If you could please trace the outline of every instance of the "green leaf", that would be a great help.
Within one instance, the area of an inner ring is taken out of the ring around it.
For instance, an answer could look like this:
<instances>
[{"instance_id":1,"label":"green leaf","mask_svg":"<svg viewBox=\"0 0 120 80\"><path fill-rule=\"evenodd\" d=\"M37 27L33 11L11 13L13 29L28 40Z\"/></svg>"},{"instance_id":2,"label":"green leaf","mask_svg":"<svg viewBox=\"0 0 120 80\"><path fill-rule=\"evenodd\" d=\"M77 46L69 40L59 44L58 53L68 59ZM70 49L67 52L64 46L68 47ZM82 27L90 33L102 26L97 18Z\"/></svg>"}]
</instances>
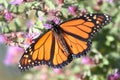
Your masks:
<instances>
[{"instance_id":1,"label":"green leaf","mask_svg":"<svg viewBox=\"0 0 120 80\"><path fill-rule=\"evenodd\" d=\"M44 0L49 8L51 10L55 9L55 6L51 0Z\"/></svg>"}]
</instances>

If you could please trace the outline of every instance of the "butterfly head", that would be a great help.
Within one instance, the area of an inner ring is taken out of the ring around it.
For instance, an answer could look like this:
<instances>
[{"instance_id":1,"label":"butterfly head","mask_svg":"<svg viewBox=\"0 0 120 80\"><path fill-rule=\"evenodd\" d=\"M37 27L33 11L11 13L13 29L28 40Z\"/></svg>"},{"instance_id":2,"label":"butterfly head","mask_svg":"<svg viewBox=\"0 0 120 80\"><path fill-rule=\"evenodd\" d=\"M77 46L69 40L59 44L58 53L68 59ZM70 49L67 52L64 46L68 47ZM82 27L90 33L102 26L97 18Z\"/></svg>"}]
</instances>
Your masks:
<instances>
[{"instance_id":1,"label":"butterfly head","mask_svg":"<svg viewBox=\"0 0 120 80\"><path fill-rule=\"evenodd\" d=\"M60 27L59 26L59 22L55 21L56 20L53 20L45 22L48 24L46 26L53 29L56 28Z\"/></svg>"},{"instance_id":2,"label":"butterfly head","mask_svg":"<svg viewBox=\"0 0 120 80\"><path fill-rule=\"evenodd\" d=\"M56 17L57 18L52 19L47 21L47 24L49 24L53 26L54 27L60 24L60 19Z\"/></svg>"}]
</instances>

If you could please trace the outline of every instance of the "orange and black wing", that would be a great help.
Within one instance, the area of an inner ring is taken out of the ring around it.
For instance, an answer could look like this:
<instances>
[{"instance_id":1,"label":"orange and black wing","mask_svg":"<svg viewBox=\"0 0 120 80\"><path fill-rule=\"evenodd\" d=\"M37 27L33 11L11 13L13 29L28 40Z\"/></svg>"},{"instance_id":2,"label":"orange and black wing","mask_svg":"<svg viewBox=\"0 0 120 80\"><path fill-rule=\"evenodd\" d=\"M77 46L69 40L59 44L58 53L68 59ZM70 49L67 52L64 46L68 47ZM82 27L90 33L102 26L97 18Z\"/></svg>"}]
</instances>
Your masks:
<instances>
[{"instance_id":1,"label":"orange and black wing","mask_svg":"<svg viewBox=\"0 0 120 80\"><path fill-rule=\"evenodd\" d=\"M111 21L111 17L105 14L88 14L81 16L78 18L74 19L64 22L61 24L60 25L61 29L62 27L63 32L63 36L71 52L72 57L78 58L79 57L82 55L86 54L89 50L91 45L91 39L100 29L101 28L105 25Z\"/></svg>"},{"instance_id":2,"label":"orange and black wing","mask_svg":"<svg viewBox=\"0 0 120 80\"><path fill-rule=\"evenodd\" d=\"M35 42L34 40L35 43L32 43L26 50L20 60L19 67L20 70L23 71L27 70L32 67L35 66L39 65L46 64L51 67L57 68L61 68L63 66L61 65L67 64L72 61L72 59L65 51L58 38L56 38L52 31L53 30L50 30L43 35L37 38Z\"/></svg>"},{"instance_id":3,"label":"orange and black wing","mask_svg":"<svg viewBox=\"0 0 120 80\"><path fill-rule=\"evenodd\" d=\"M31 67L41 64L49 64L51 57L52 54L54 49L54 42L53 44L54 37L51 30L50 30L43 35L37 38L34 42L34 43L31 44L26 50L20 60L19 67L20 70L23 71L24 71L30 68Z\"/></svg>"},{"instance_id":4,"label":"orange and black wing","mask_svg":"<svg viewBox=\"0 0 120 80\"><path fill-rule=\"evenodd\" d=\"M82 55L86 54L90 48L91 44L91 37L94 36L95 33L99 31L99 29L110 21L110 17L108 15L102 14L89 14L87 15L81 16L78 18L73 19L65 22L61 23L59 27L60 27L62 31L62 37L64 40L62 41L58 38L57 37L61 37L59 36L56 37L54 33L52 30L47 31L45 34L39 37L27 48L22 57L20 60L19 68L21 71L25 71L25 70L30 68L31 67L39 65L46 64L51 67L56 68L60 68L66 65L72 61L73 57L80 57ZM64 42L65 42L66 45L60 44ZM64 49L67 48L66 50ZM68 50L70 51L65 51Z\"/></svg>"},{"instance_id":5,"label":"orange and black wing","mask_svg":"<svg viewBox=\"0 0 120 80\"><path fill-rule=\"evenodd\" d=\"M47 66L49 66L55 68L61 68L69 63L73 60L72 56L66 52L65 48L63 46L60 42L62 42L57 38L55 36L55 43L54 41L55 46L54 47L54 51L52 55L51 56L51 64Z\"/></svg>"}]
</instances>

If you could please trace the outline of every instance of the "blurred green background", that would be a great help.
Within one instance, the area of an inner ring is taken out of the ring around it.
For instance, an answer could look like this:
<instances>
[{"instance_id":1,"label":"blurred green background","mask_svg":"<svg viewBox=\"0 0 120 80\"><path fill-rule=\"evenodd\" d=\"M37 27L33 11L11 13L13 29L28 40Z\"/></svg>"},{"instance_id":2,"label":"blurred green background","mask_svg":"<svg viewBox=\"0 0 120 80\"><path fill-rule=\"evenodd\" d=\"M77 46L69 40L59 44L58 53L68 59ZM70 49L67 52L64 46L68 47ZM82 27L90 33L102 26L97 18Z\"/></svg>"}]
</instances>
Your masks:
<instances>
[{"instance_id":1,"label":"blurred green background","mask_svg":"<svg viewBox=\"0 0 120 80\"><path fill-rule=\"evenodd\" d=\"M3 37L0 37L0 43L1 41L0 48L0 80L106 80L109 75L113 74L120 69L120 0L50 0L52 1L46 0L24 0L20 2L20 0L19 1L15 0L16 1L6 0L0 0L0 35L2 35L6 36L10 38L10 41L3 43L2 44ZM109 14L112 18L112 22L104 27L92 40L92 47L90 51L87 55L88 56L87 60L86 57L85 60L89 62L87 63L82 62L84 58L84 57L82 57L78 59L73 60L68 66L66 66L62 69L52 69L46 66L44 66L36 67L29 71L22 73L17 69L19 61L19 59L22 55L22 54L12 57L14 61L15 60L17 61L12 64L6 65L4 61L5 61L7 55L8 47L13 44L12 43L16 42L20 43L27 39L29 37L24 36L20 36L23 35L31 36L31 34L36 32L40 33L44 31L45 30L43 27L43 23L49 19L51 15L54 16L53 14L58 10L62 15L59 16L60 20L63 21L76 17L77 16L69 12L69 8L70 6L74 6L78 8L75 8L78 12L76 14L78 15L86 13L102 13ZM8 21L5 17L6 10L10 12L14 17L9 19ZM17 34L17 38L13 36ZM44 11L48 9L51 11ZM10 37L14 37L11 39ZM12 39L13 41L11 44ZM8 44L9 42L9 45L5 45Z\"/></svg>"}]
</instances>

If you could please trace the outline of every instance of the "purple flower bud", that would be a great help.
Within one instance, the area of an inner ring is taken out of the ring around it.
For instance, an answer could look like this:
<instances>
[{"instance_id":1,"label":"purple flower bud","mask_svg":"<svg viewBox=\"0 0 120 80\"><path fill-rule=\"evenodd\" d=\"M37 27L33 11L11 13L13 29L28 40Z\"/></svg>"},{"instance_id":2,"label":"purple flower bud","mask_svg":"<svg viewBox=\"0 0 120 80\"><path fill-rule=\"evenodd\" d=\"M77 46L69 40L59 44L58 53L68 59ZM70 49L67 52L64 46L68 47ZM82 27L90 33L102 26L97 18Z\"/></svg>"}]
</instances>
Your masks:
<instances>
[{"instance_id":1,"label":"purple flower bud","mask_svg":"<svg viewBox=\"0 0 120 80\"><path fill-rule=\"evenodd\" d=\"M44 24L43 26L47 29L53 28L52 27L52 25L50 24Z\"/></svg>"},{"instance_id":2,"label":"purple flower bud","mask_svg":"<svg viewBox=\"0 0 120 80\"><path fill-rule=\"evenodd\" d=\"M38 19L41 21L43 21L44 17L43 19L43 16L39 16Z\"/></svg>"},{"instance_id":3,"label":"purple flower bud","mask_svg":"<svg viewBox=\"0 0 120 80\"><path fill-rule=\"evenodd\" d=\"M115 1L113 0L106 0L107 2L112 3Z\"/></svg>"},{"instance_id":4,"label":"purple flower bud","mask_svg":"<svg viewBox=\"0 0 120 80\"><path fill-rule=\"evenodd\" d=\"M101 6L103 4L103 0L97 0L97 5Z\"/></svg>"},{"instance_id":5,"label":"purple flower bud","mask_svg":"<svg viewBox=\"0 0 120 80\"><path fill-rule=\"evenodd\" d=\"M115 73L109 75L107 79L108 80L119 80L120 78L120 72L116 71Z\"/></svg>"},{"instance_id":6,"label":"purple flower bud","mask_svg":"<svg viewBox=\"0 0 120 80\"><path fill-rule=\"evenodd\" d=\"M52 20L55 22L55 24L59 24L60 23L60 19L56 17L56 18Z\"/></svg>"},{"instance_id":7,"label":"purple flower bud","mask_svg":"<svg viewBox=\"0 0 120 80\"><path fill-rule=\"evenodd\" d=\"M0 3L0 11L4 10L4 8L3 4Z\"/></svg>"},{"instance_id":8,"label":"purple flower bud","mask_svg":"<svg viewBox=\"0 0 120 80\"><path fill-rule=\"evenodd\" d=\"M116 72L114 75L114 76L116 80L120 79L120 72Z\"/></svg>"},{"instance_id":9,"label":"purple flower bud","mask_svg":"<svg viewBox=\"0 0 120 80\"><path fill-rule=\"evenodd\" d=\"M4 17L7 21L11 21L13 18L12 12L11 14L8 10L5 10L4 13Z\"/></svg>"},{"instance_id":10,"label":"purple flower bud","mask_svg":"<svg viewBox=\"0 0 120 80\"><path fill-rule=\"evenodd\" d=\"M114 77L114 75L112 74L110 75L109 75L107 80L115 80Z\"/></svg>"},{"instance_id":11,"label":"purple flower bud","mask_svg":"<svg viewBox=\"0 0 120 80\"><path fill-rule=\"evenodd\" d=\"M11 1L10 4L18 5L22 3L24 0L13 0L15 1Z\"/></svg>"},{"instance_id":12,"label":"purple flower bud","mask_svg":"<svg viewBox=\"0 0 120 80\"><path fill-rule=\"evenodd\" d=\"M61 74L63 72L62 69L53 69L54 72L58 74Z\"/></svg>"},{"instance_id":13,"label":"purple flower bud","mask_svg":"<svg viewBox=\"0 0 120 80\"><path fill-rule=\"evenodd\" d=\"M81 62L84 64L91 65L95 64L94 63L93 59L89 57L85 56L87 57L83 57Z\"/></svg>"},{"instance_id":14,"label":"purple flower bud","mask_svg":"<svg viewBox=\"0 0 120 80\"><path fill-rule=\"evenodd\" d=\"M35 22L34 20L27 20L27 23L26 24L28 28L33 27Z\"/></svg>"},{"instance_id":15,"label":"purple flower bud","mask_svg":"<svg viewBox=\"0 0 120 80\"><path fill-rule=\"evenodd\" d=\"M78 10L76 6L70 6L69 5L68 10L72 15L76 15L77 14L77 10Z\"/></svg>"},{"instance_id":16,"label":"purple flower bud","mask_svg":"<svg viewBox=\"0 0 120 80\"><path fill-rule=\"evenodd\" d=\"M87 11L86 9L82 9L81 12L82 15L84 15L88 12Z\"/></svg>"}]
</instances>

